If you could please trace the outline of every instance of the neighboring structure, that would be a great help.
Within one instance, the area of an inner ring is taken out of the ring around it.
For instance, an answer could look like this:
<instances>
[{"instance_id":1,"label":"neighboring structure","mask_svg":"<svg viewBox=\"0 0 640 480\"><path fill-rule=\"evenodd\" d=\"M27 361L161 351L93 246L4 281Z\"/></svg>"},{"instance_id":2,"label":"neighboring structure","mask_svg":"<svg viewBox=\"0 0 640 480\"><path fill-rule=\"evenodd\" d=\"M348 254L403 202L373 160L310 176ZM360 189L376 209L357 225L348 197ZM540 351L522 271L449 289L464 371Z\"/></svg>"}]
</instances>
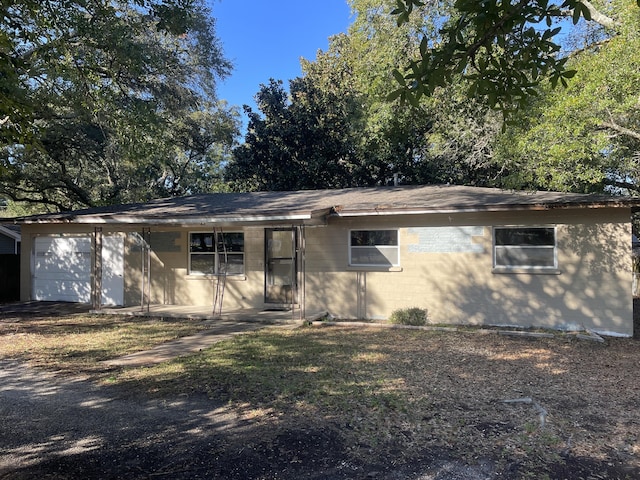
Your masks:
<instances>
[{"instance_id":1,"label":"neighboring structure","mask_svg":"<svg viewBox=\"0 0 640 480\"><path fill-rule=\"evenodd\" d=\"M19 300L20 293L19 289L20 277L20 261L21 240L20 227L17 225L0 223L0 302L11 302Z\"/></svg>"},{"instance_id":2,"label":"neighboring structure","mask_svg":"<svg viewBox=\"0 0 640 480\"><path fill-rule=\"evenodd\" d=\"M21 218L23 245L21 299L92 302L97 305L198 305L225 310L293 307L304 313L325 311L342 318L384 319L397 307L426 307L431 322L440 323L534 326L564 329L592 329L601 333L633 335L631 236L632 209L639 205L638 199L548 192L518 192L459 186L410 186L336 190L196 195L137 204Z\"/></svg>"},{"instance_id":3,"label":"neighboring structure","mask_svg":"<svg viewBox=\"0 0 640 480\"><path fill-rule=\"evenodd\" d=\"M21 244L21 237L20 228L18 225L8 224L0 224L0 254L20 254Z\"/></svg>"}]
</instances>

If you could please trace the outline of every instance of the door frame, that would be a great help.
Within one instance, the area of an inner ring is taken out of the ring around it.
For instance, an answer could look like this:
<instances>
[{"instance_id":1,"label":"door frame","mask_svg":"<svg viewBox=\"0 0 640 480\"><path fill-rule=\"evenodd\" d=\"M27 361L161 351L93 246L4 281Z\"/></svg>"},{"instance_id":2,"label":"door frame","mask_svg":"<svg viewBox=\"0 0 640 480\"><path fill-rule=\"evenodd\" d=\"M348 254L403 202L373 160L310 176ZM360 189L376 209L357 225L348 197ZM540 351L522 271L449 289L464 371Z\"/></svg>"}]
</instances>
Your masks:
<instances>
[{"instance_id":1,"label":"door frame","mask_svg":"<svg viewBox=\"0 0 640 480\"><path fill-rule=\"evenodd\" d=\"M298 266L297 249L298 238L297 229L294 225L290 227L273 227L264 229L264 287L263 291L264 301L265 308L284 309L289 309L298 304ZM289 297L287 302L281 302L273 301L268 292L271 277L270 270L270 260L269 237L268 232L283 231L291 233L292 245L291 257L273 257L273 259L290 260L292 270L290 276L292 282L290 292Z\"/></svg>"},{"instance_id":2,"label":"door frame","mask_svg":"<svg viewBox=\"0 0 640 480\"><path fill-rule=\"evenodd\" d=\"M124 306L124 260L125 238L119 233L103 234L102 243L102 277L101 286L102 290L101 297L101 304L108 306ZM108 263L105 259L105 252L109 252L108 256L115 257L115 261L119 264L117 266L114 262ZM111 292L111 296L115 303L106 303L105 299ZM106 281L111 278L110 282Z\"/></svg>"}]
</instances>

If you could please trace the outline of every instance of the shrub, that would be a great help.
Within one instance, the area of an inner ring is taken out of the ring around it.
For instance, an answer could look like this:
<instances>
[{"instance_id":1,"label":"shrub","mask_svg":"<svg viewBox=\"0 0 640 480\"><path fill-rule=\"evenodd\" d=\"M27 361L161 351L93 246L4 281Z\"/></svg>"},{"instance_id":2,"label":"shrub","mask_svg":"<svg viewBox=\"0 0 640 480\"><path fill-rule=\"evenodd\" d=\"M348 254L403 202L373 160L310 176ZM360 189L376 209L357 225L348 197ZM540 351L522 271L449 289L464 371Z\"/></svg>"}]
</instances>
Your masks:
<instances>
[{"instance_id":1,"label":"shrub","mask_svg":"<svg viewBox=\"0 0 640 480\"><path fill-rule=\"evenodd\" d=\"M416 307L411 308L406 308L393 311L389 319L390 323L396 324L418 326L424 326L427 322L427 310Z\"/></svg>"}]
</instances>

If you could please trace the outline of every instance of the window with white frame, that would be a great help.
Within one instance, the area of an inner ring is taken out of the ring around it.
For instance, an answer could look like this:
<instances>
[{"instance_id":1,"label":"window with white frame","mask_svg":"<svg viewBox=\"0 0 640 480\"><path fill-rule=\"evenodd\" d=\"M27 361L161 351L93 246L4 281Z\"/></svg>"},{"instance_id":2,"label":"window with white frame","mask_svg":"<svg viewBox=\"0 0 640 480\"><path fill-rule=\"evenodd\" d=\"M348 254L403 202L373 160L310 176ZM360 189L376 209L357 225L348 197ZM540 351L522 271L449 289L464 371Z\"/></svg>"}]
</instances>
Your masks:
<instances>
[{"instance_id":1,"label":"window with white frame","mask_svg":"<svg viewBox=\"0 0 640 480\"><path fill-rule=\"evenodd\" d=\"M493 231L494 235L494 268L499 269L520 269L541 270L557 268L556 235L556 227L495 227Z\"/></svg>"},{"instance_id":2,"label":"window with white frame","mask_svg":"<svg viewBox=\"0 0 640 480\"><path fill-rule=\"evenodd\" d=\"M189 237L189 275L240 275L244 274L244 234L236 232L223 233L201 232L190 232Z\"/></svg>"},{"instance_id":3,"label":"window with white frame","mask_svg":"<svg viewBox=\"0 0 640 480\"><path fill-rule=\"evenodd\" d=\"M354 266L399 266L399 251L398 230L351 230L349 237L349 265Z\"/></svg>"}]
</instances>

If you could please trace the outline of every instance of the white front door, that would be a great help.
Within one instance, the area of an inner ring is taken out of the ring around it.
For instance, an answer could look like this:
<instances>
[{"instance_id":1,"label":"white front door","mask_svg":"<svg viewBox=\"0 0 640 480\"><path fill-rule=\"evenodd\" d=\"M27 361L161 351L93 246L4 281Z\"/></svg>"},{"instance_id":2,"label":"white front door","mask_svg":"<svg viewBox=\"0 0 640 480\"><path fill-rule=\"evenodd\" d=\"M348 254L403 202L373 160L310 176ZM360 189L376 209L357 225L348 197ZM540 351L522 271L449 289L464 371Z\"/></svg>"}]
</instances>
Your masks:
<instances>
[{"instance_id":1,"label":"white front door","mask_svg":"<svg viewBox=\"0 0 640 480\"><path fill-rule=\"evenodd\" d=\"M102 292L101 305L107 305L119 306L124 305L124 237L117 235L105 235L102 240Z\"/></svg>"}]
</instances>

